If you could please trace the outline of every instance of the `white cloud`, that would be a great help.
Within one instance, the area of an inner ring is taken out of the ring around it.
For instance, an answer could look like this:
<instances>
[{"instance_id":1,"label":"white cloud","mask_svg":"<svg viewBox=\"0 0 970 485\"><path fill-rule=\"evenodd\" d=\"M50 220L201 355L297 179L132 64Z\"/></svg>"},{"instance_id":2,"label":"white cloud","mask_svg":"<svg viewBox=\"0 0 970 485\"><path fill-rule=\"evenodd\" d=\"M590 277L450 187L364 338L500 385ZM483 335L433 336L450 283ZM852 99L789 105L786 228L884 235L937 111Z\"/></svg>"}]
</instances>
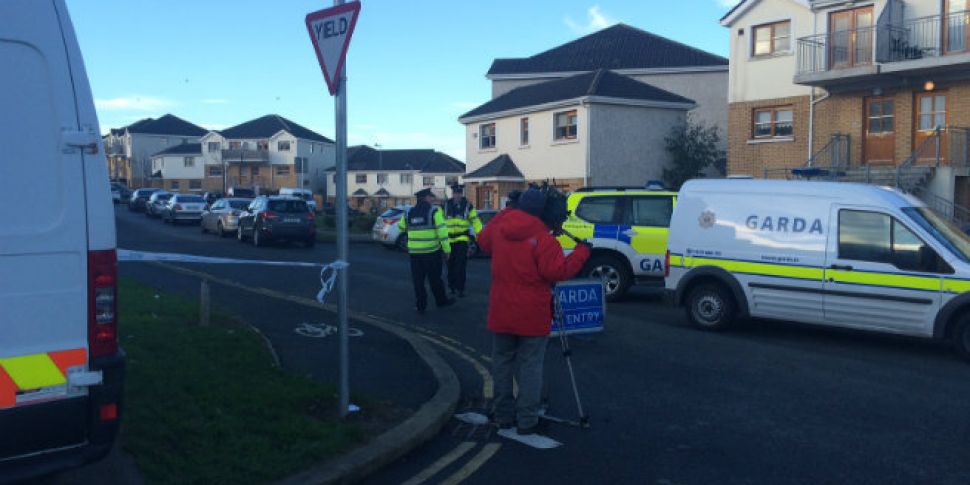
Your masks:
<instances>
[{"instance_id":1,"label":"white cloud","mask_svg":"<svg viewBox=\"0 0 970 485\"><path fill-rule=\"evenodd\" d=\"M155 111L172 106L174 103L167 99L147 96L134 96L120 97L108 99L95 99L96 108L100 110L137 111Z\"/></svg>"},{"instance_id":2,"label":"white cloud","mask_svg":"<svg viewBox=\"0 0 970 485\"><path fill-rule=\"evenodd\" d=\"M594 32L618 23L618 21L602 11L599 5L594 5L587 10L587 22L584 24L577 22L569 16L564 17L563 23L577 34L584 35Z\"/></svg>"},{"instance_id":3,"label":"white cloud","mask_svg":"<svg viewBox=\"0 0 970 485\"><path fill-rule=\"evenodd\" d=\"M740 0L714 0L720 7L725 8L731 8L738 4Z\"/></svg>"},{"instance_id":4,"label":"white cloud","mask_svg":"<svg viewBox=\"0 0 970 485\"><path fill-rule=\"evenodd\" d=\"M230 102L226 99L218 98L210 98L201 100L202 104L226 104Z\"/></svg>"}]
</instances>

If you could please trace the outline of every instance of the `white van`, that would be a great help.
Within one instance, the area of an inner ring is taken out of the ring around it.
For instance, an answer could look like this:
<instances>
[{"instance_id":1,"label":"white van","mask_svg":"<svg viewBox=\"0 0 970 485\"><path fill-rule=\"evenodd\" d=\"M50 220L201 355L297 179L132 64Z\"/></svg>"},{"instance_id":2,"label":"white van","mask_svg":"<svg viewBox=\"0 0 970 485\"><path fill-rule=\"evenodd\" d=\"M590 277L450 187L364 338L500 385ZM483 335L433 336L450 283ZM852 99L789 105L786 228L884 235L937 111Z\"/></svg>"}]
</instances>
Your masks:
<instances>
[{"instance_id":1,"label":"white van","mask_svg":"<svg viewBox=\"0 0 970 485\"><path fill-rule=\"evenodd\" d=\"M37 476L98 459L110 450L118 429L124 369L123 355L118 346L116 308L116 238L108 172L92 97L75 34L63 0L5 0L0 3L0 93L0 181L4 181L0 196L0 335L0 482Z\"/></svg>"},{"instance_id":2,"label":"white van","mask_svg":"<svg viewBox=\"0 0 970 485\"><path fill-rule=\"evenodd\" d=\"M683 185L673 216L669 235L667 296L686 309L689 320L698 327L715 330L728 327L736 317L759 317L951 340L963 355L970 357L970 238L916 199L890 188L842 183L749 180L697 180Z\"/></svg>"},{"instance_id":3,"label":"white van","mask_svg":"<svg viewBox=\"0 0 970 485\"><path fill-rule=\"evenodd\" d=\"M317 205L311 190L295 188L288 188L284 187L279 190L279 196L289 196L299 198L305 200L309 208L316 213L317 209Z\"/></svg>"}]
</instances>

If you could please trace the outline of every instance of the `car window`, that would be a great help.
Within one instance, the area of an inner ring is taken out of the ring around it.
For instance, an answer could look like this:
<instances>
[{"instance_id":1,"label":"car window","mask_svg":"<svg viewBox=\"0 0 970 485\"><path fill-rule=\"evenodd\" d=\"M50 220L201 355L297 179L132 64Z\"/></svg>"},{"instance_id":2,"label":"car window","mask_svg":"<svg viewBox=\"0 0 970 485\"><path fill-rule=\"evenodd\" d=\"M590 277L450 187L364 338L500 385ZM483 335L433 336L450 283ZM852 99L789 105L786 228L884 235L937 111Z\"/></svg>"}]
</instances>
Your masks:
<instances>
[{"instance_id":1,"label":"car window","mask_svg":"<svg viewBox=\"0 0 970 485\"><path fill-rule=\"evenodd\" d=\"M231 208L239 210L244 210L248 207L250 203L247 201L241 200L237 200L239 201L231 201L228 203Z\"/></svg>"},{"instance_id":2,"label":"car window","mask_svg":"<svg viewBox=\"0 0 970 485\"><path fill-rule=\"evenodd\" d=\"M203 203L204 201L201 196L191 195L178 196L178 201L185 203Z\"/></svg>"},{"instance_id":3,"label":"car window","mask_svg":"<svg viewBox=\"0 0 970 485\"><path fill-rule=\"evenodd\" d=\"M273 200L268 202L268 210L276 212L294 213L307 212L308 210L306 202L301 200Z\"/></svg>"},{"instance_id":4,"label":"car window","mask_svg":"<svg viewBox=\"0 0 970 485\"><path fill-rule=\"evenodd\" d=\"M391 208L382 213L380 217L391 217L396 216L402 213L404 211L403 210L395 208Z\"/></svg>"},{"instance_id":5,"label":"car window","mask_svg":"<svg viewBox=\"0 0 970 485\"><path fill-rule=\"evenodd\" d=\"M873 212L849 210L841 210L839 214L839 258L851 260L889 263L891 256L891 241L892 219L889 215Z\"/></svg>"},{"instance_id":6,"label":"car window","mask_svg":"<svg viewBox=\"0 0 970 485\"><path fill-rule=\"evenodd\" d=\"M619 210L618 197L604 197L586 197L581 200L575 212L576 216L588 222L596 224L615 224L619 223Z\"/></svg>"},{"instance_id":7,"label":"car window","mask_svg":"<svg viewBox=\"0 0 970 485\"><path fill-rule=\"evenodd\" d=\"M210 210L215 211L215 210L219 210L225 207L225 201L219 200L221 201L217 201L211 206Z\"/></svg>"},{"instance_id":8,"label":"car window","mask_svg":"<svg viewBox=\"0 0 970 485\"><path fill-rule=\"evenodd\" d=\"M486 224L493 218L496 213L494 212L487 212L483 213L479 213L479 218L482 224Z\"/></svg>"},{"instance_id":9,"label":"car window","mask_svg":"<svg viewBox=\"0 0 970 485\"><path fill-rule=\"evenodd\" d=\"M636 226L659 227L669 227L673 209L673 201L672 197L662 196L653 196L649 197L636 197L632 199L631 205L630 224Z\"/></svg>"}]
</instances>

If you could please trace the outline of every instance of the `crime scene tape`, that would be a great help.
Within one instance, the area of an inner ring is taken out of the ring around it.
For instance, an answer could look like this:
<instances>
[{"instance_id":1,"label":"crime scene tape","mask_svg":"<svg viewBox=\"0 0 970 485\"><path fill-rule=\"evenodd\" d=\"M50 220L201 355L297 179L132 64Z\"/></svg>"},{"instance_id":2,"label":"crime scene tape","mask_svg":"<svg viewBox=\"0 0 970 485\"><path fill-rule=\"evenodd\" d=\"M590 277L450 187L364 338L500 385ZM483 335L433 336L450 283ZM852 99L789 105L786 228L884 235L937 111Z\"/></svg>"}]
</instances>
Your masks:
<instances>
[{"instance_id":1,"label":"crime scene tape","mask_svg":"<svg viewBox=\"0 0 970 485\"><path fill-rule=\"evenodd\" d=\"M349 263L339 260L329 263L318 263L294 261L277 261L255 260L203 256L173 253L145 252L118 248L117 252L118 262L167 262L213 264L248 264L272 266L303 267L321 268L320 277L321 290L317 293L316 298L318 302L323 303L327 295L332 291L339 270L349 268Z\"/></svg>"}]
</instances>

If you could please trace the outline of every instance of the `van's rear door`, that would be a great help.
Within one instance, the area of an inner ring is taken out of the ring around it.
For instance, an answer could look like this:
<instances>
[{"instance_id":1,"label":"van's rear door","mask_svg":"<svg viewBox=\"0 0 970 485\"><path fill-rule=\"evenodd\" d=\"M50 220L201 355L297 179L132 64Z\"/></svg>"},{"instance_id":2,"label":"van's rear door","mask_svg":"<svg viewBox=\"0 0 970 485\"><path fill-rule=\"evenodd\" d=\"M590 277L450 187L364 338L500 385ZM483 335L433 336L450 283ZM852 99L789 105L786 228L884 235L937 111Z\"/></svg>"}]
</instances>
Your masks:
<instances>
[{"instance_id":1,"label":"van's rear door","mask_svg":"<svg viewBox=\"0 0 970 485\"><path fill-rule=\"evenodd\" d=\"M88 236L82 151L76 145L86 142L80 131L68 57L61 25L57 5L53 0L5 0L0 3L0 72L0 195L0 420L29 416L46 404L58 407L58 421L86 423L85 407L78 405L64 406L66 399L84 395L84 388L68 389L66 377L68 369L83 368L87 363L87 264ZM49 437L35 435L28 441L37 447L71 446L86 439L83 425L52 431L44 427L33 428L33 433L52 433ZM23 434L0 433L0 459L41 450L25 449Z\"/></svg>"}]
</instances>

